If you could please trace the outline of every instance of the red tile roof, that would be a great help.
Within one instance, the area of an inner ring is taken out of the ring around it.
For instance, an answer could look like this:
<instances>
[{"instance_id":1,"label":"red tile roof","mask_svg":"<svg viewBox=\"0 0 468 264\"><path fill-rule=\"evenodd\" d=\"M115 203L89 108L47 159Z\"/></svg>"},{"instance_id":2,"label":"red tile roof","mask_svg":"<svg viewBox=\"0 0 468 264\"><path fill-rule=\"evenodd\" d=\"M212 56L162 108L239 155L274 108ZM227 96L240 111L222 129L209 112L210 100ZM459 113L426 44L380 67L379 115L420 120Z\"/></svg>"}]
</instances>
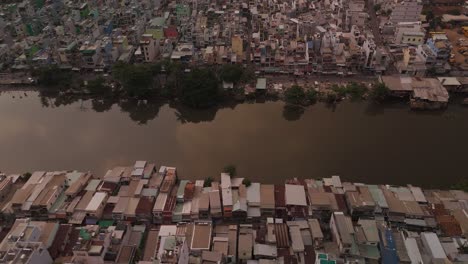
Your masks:
<instances>
[{"instance_id":1,"label":"red tile roof","mask_svg":"<svg viewBox=\"0 0 468 264\"><path fill-rule=\"evenodd\" d=\"M461 236L462 232L461 228L459 224L453 216L449 215L438 215L440 216L436 216L436 220L439 225L441 230L445 235L450 237L453 236Z\"/></svg>"},{"instance_id":2,"label":"red tile roof","mask_svg":"<svg viewBox=\"0 0 468 264\"><path fill-rule=\"evenodd\" d=\"M154 203L154 199L151 199L147 197L141 197L137 206L135 210L135 214L138 216L139 215L150 215L152 214L152 210Z\"/></svg>"}]
</instances>

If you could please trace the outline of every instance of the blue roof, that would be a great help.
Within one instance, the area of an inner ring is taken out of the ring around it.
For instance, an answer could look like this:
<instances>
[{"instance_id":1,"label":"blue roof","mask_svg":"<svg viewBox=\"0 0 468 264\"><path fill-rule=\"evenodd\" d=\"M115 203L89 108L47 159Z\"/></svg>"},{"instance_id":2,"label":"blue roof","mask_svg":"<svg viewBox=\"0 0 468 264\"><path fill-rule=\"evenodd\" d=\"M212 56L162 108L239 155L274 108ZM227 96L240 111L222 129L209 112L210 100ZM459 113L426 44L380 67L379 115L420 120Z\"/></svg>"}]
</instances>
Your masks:
<instances>
[{"instance_id":1,"label":"blue roof","mask_svg":"<svg viewBox=\"0 0 468 264\"><path fill-rule=\"evenodd\" d=\"M394 239L392 234L391 229L386 229L385 231L384 238L380 237L381 240L384 240L383 243L380 243L381 249L382 263L385 264L397 264L399 263ZM382 232L378 234L382 235Z\"/></svg>"}]
</instances>

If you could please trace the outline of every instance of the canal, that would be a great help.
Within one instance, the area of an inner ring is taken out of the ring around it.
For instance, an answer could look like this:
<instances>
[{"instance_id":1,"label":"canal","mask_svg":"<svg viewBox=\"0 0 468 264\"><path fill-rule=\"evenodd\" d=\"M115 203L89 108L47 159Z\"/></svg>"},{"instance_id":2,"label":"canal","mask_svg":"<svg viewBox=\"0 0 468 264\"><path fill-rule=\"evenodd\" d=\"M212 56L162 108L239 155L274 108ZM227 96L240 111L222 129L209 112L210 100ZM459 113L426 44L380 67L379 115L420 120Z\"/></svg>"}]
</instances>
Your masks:
<instances>
[{"instance_id":1,"label":"canal","mask_svg":"<svg viewBox=\"0 0 468 264\"><path fill-rule=\"evenodd\" d=\"M235 164L239 175L257 181L278 183L287 178L317 178L339 175L345 180L358 182L400 184L410 183L426 187L446 187L466 175L468 164L468 139L468 108L453 104L444 112L412 112L405 103L377 106L364 102L343 102L333 108L319 103L300 112L285 109L282 102L247 103L234 105L227 105L219 109L197 111L165 104L157 105L136 105L132 104L110 105L94 103L90 101L74 102L64 106L56 106L40 99L36 92L9 92L0 95L0 170L9 173L16 173L38 170L90 170L100 176L109 168L119 165L130 165L136 160L154 161L159 165L177 166L181 178L200 179L210 176L216 177L226 164Z\"/></svg>"}]
</instances>

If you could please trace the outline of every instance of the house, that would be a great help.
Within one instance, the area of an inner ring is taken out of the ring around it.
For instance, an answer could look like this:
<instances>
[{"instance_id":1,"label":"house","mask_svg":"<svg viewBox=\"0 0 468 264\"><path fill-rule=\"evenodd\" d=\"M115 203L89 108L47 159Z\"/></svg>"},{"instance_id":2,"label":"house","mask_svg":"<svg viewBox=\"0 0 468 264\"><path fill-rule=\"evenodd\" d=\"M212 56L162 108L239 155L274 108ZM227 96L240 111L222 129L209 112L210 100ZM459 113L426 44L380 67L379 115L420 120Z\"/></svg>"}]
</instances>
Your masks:
<instances>
[{"instance_id":1,"label":"house","mask_svg":"<svg viewBox=\"0 0 468 264\"><path fill-rule=\"evenodd\" d=\"M330 229L335 242L337 245L341 253L346 254L350 254L352 245L354 242L354 230L351 219L350 217L345 215L341 212L333 212L330 222Z\"/></svg>"},{"instance_id":2,"label":"house","mask_svg":"<svg viewBox=\"0 0 468 264\"><path fill-rule=\"evenodd\" d=\"M247 195L247 191L245 185L241 184L237 189L233 189L232 191L233 199L233 205L232 218L241 221L247 219L248 214Z\"/></svg>"},{"instance_id":3,"label":"house","mask_svg":"<svg viewBox=\"0 0 468 264\"><path fill-rule=\"evenodd\" d=\"M275 202L275 216L279 218L285 218L289 215L288 214L286 206L285 193L285 186L283 185L276 185L274 186L275 196L274 194Z\"/></svg>"},{"instance_id":4,"label":"house","mask_svg":"<svg viewBox=\"0 0 468 264\"><path fill-rule=\"evenodd\" d=\"M320 221L319 223L318 219L308 219L308 223L310 230L311 236L312 234L313 245L315 249L320 249L321 247L322 249L324 236L320 226Z\"/></svg>"},{"instance_id":5,"label":"house","mask_svg":"<svg viewBox=\"0 0 468 264\"><path fill-rule=\"evenodd\" d=\"M257 81L256 86L256 90L259 91L263 91L267 89L267 82L266 78L258 78Z\"/></svg>"},{"instance_id":6,"label":"house","mask_svg":"<svg viewBox=\"0 0 468 264\"><path fill-rule=\"evenodd\" d=\"M251 225L247 225L243 224L244 225L239 225L238 249L238 255L239 261L248 260L252 259L253 251L253 230Z\"/></svg>"},{"instance_id":7,"label":"house","mask_svg":"<svg viewBox=\"0 0 468 264\"><path fill-rule=\"evenodd\" d=\"M210 213L211 217L214 218L219 218L223 217L222 212L223 212L221 204L220 193L218 189L214 190L211 190L209 193Z\"/></svg>"},{"instance_id":8,"label":"house","mask_svg":"<svg viewBox=\"0 0 468 264\"><path fill-rule=\"evenodd\" d=\"M210 250L211 243L212 239L212 225L211 221L197 221L193 223L193 224L191 240L189 246L191 253L192 254L196 255L200 255L203 251Z\"/></svg>"},{"instance_id":9,"label":"house","mask_svg":"<svg viewBox=\"0 0 468 264\"><path fill-rule=\"evenodd\" d=\"M430 255L431 258L435 261L442 261L442 262L447 260L447 257L438 237L435 233L431 232L424 232L422 233L421 234L421 240L424 246L424 247Z\"/></svg>"},{"instance_id":10,"label":"house","mask_svg":"<svg viewBox=\"0 0 468 264\"><path fill-rule=\"evenodd\" d=\"M262 184L260 188L260 205L261 215L264 217L271 217L275 216L275 200L274 193L275 195L274 185L264 184Z\"/></svg>"},{"instance_id":11,"label":"house","mask_svg":"<svg viewBox=\"0 0 468 264\"><path fill-rule=\"evenodd\" d=\"M199 219L209 219L210 217L210 195L208 192L205 192L201 193L198 201Z\"/></svg>"},{"instance_id":12,"label":"house","mask_svg":"<svg viewBox=\"0 0 468 264\"><path fill-rule=\"evenodd\" d=\"M163 213L164 207L166 203L168 198L168 194L166 193L160 193L157 197L152 210L153 218L153 223L162 223L163 221Z\"/></svg>"},{"instance_id":13,"label":"house","mask_svg":"<svg viewBox=\"0 0 468 264\"><path fill-rule=\"evenodd\" d=\"M363 216L372 217L375 211L376 205L374 201L370 192L366 186L358 186L356 191L350 191L345 193L345 195L348 207L353 219L356 220Z\"/></svg>"},{"instance_id":14,"label":"house","mask_svg":"<svg viewBox=\"0 0 468 264\"><path fill-rule=\"evenodd\" d=\"M176 204L176 200L177 200L176 196L172 194L171 193L168 197L162 213L163 219L163 223L171 223L173 219L173 215Z\"/></svg>"},{"instance_id":15,"label":"house","mask_svg":"<svg viewBox=\"0 0 468 264\"><path fill-rule=\"evenodd\" d=\"M96 192L93 196L91 200L85 209L85 211L88 216L88 218L95 219L96 221L101 218L108 196L108 194L104 192Z\"/></svg>"},{"instance_id":16,"label":"house","mask_svg":"<svg viewBox=\"0 0 468 264\"><path fill-rule=\"evenodd\" d=\"M304 186L300 185L289 184L285 184L285 200L288 211L289 216L293 218L305 218L308 214L307 206L308 206L305 193Z\"/></svg>"},{"instance_id":17,"label":"house","mask_svg":"<svg viewBox=\"0 0 468 264\"><path fill-rule=\"evenodd\" d=\"M231 178L229 174L225 173L221 173L221 193L222 197L223 213L224 218L228 218L232 217L233 203L233 197L231 185Z\"/></svg>"}]
</instances>

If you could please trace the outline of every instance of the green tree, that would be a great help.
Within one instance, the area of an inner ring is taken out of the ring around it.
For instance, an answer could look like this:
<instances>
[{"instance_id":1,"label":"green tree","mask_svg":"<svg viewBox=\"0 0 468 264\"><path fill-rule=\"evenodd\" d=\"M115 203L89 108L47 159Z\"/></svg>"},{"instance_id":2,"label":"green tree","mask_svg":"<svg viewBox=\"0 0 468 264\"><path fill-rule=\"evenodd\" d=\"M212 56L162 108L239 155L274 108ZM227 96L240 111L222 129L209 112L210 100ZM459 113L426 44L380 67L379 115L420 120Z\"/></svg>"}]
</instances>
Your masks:
<instances>
[{"instance_id":1,"label":"green tree","mask_svg":"<svg viewBox=\"0 0 468 264\"><path fill-rule=\"evenodd\" d=\"M388 87L382 82L378 82L374 84L372 89L370 93L370 97L376 102L382 102L386 100L390 94L390 91Z\"/></svg>"},{"instance_id":2,"label":"green tree","mask_svg":"<svg viewBox=\"0 0 468 264\"><path fill-rule=\"evenodd\" d=\"M181 95L180 97L183 103L191 107L196 108L206 108L214 105L217 103L219 92L218 85L218 81L215 75L212 70L208 69L193 69L184 79L181 90Z\"/></svg>"},{"instance_id":3,"label":"green tree","mask_svg":"<svg viewBox=\"0 0 468 264\"><path fill-rule=\"evenodd\" d=\"M242 182L242 184L243 184L247 187L251 186L251 182L248 178L244 178Z\"/></svg>"},{"instance_id":4,"label":"green tree","mask_svg":"<svg viewBox=\"0 0 468 264\"><path fill-rule=\"evenodd\" d=\"M347 93L347 87L345 86L334 84L333 84L331 88L332 92L333 90L338 99L345 97L346 97Z\"/></svg>"},{"instance_id":5,"label":"green tree","mask_svg":"<svg viewBox=\"0 0 468 264\"><path fill-rule=\"evenodd\" d=\"M254 80L255 80L256 77L254 68L250 67L248 67L244 69L243 70L240 80L241 83L248 83Z\"/></svg>"},{"instance_id":6,"label":"green tree","mask_svg":"<svg viewBox=\"0 0 468 264\"><path fill-rule=\"evenodd\" d=\"M121 84L124 90L128 96L138 98L145 98L151 96L154 91L153 86L153 71L152 67L145 65L133 65L122 63L117 63L113 68L113 74L114 78L118 80Z\"/></svg>"},{"instance_id":7,"label":"green tree","mask_svg":"<svg viewBox=\"0 0 468 264\"><path fill-rule=\"evenodd\" d=\"M211 187L212 181L213 183L213 178L211 177L207 177L206 179L205 177L204 184L203 186L206 187Z\"/></svg>"},{"instance_id":8,"label":"green tree","mask_svg":"<svg viewBox=\"0 0 468 264\"><path fill-rule=\"evenodd\" d=\"M72 77L71 72L65 71L60 70L56 65L52 66L41 67L37 69L33 70L32 75L37 79L37 83L45 89L49 90L53 90L60 91L67 90L70 86Z\"/></svg>"},{"instance_id":9,"label":"green tree","mask_svg":"<svg viewBox=\"0 0 468 264\"><path fill-rule=\"evenodd\" d=\"M453 189L461 190L467 192L468 192L468 178L465 177L455 184L450 187Z\"/></svg>"},{"instance_id":10,"label":"green tree","mask_svg":"<svg viewBox=\"0 0 468 264\"><path fill-rule=\"evenodd\" d=\"M224 64L221 69L221 79L226 82L234 83L238 83L239 82L241 78L243 73L243 69L240 65L236 64Z\"/></svg>"},{"instance_id":11,"label":"green tree","mask_svg":"<svg viewBox=\"0 0 468 264\"><path fill-rule=\"evenodd\" d=\"M226 173L230 174L231 177L235 177L237 175L236 168L234 165L228 165L223 168L223 172Z\"/></svg>"},{"instance_id":12,"label":"green tree","mask_svg":"<svg viewBox=\"0 0 468 264\"><path fill-rule=\"evenodd\" d=\"M93 94L101 94L99 95L110 93L110 87L105 84L105 79L100 76L96 78L89 81L88 80L87 87L86 87L89 92Z\"/></svg>"},{"instance_id":13,"label":"green tree","mask_svg":"<svg viewBox=\"0 0 468 264\"><path fill-rule=\"evenodd\" d=\"M308 89L305 94L306 95L306 99L312 104L316 102L318 98L318 94L316 90L312 88L310 89Z\"/></svg>"},{"instance_id":14,"label":"green tree","mask_svg":"<svg viewBox=\"0 0 468 264\"><path fill-rule=\"evenodd\" d=\"M347 94L349 94L353 100L361 99L364 96L368 89L367 88L365 85L356 83L355 82L351 82L346 86Z\"/></svg>"},{"instance_id":15,"label":"green tree","mask_svg":"<svg viewBox=\"0 0 468 264\"><path fill-rule=\"evenodd\" d=\"M306 97L306 95L303 88L301 86L297 85L293 85L293 86L286 90L284 93L286 103L294 105L299 105L303 104Z\"/></svg>"},{"instance_id":16,"label":"green tree","mask_svg":"<svg viewBox=\"0 0 468 264\"><path fill-rule=\"evenodd\" d=\"M437 74L437 69L435 67L431 67L426 70L426 75L429 76L436 76Z\"/></svg>"},{"instance_id":17,"label":"green tree","mask_svg":"<svg viewBox=\"0 0 468 264\"><path fill-rule=\"evenodd\" d=\"M326 96L326 98L325 98L327 103L331 104L336 102L337 100L337 94L333 91L329 91Z\"/></svg>"},{"instance_id":18,"label":"green tree","mask_svg":"<svg viewBox=\"0 0 468 264\"><path fill-rule=\"evenodd\" d=\"M29 180L29 178L33 175L29 172L27 172L23 174L22 177L25 181Z\"/></svg>"},{"instance_id":19,"label":"green tree","mask_svg":"<svg viewBox=\"0 0 468 264\"><path fill-rule=\"evenodd\" d=\"M376 12L380 10L381 8L381 4L377 4L375 5L374 6L374 11Z\"/></svg>"},{"instance_id":20,"label":"green tree","mask_svg":"<svg viewBox=\"0 0 468 264\"><path fill-rule=\"evenodd\" d=\"M461 11L458 9L451 9L453 10L449 10L447 13L451 15L457 15L457 16L461 14Z\"/></svg>"}]
</instances>

